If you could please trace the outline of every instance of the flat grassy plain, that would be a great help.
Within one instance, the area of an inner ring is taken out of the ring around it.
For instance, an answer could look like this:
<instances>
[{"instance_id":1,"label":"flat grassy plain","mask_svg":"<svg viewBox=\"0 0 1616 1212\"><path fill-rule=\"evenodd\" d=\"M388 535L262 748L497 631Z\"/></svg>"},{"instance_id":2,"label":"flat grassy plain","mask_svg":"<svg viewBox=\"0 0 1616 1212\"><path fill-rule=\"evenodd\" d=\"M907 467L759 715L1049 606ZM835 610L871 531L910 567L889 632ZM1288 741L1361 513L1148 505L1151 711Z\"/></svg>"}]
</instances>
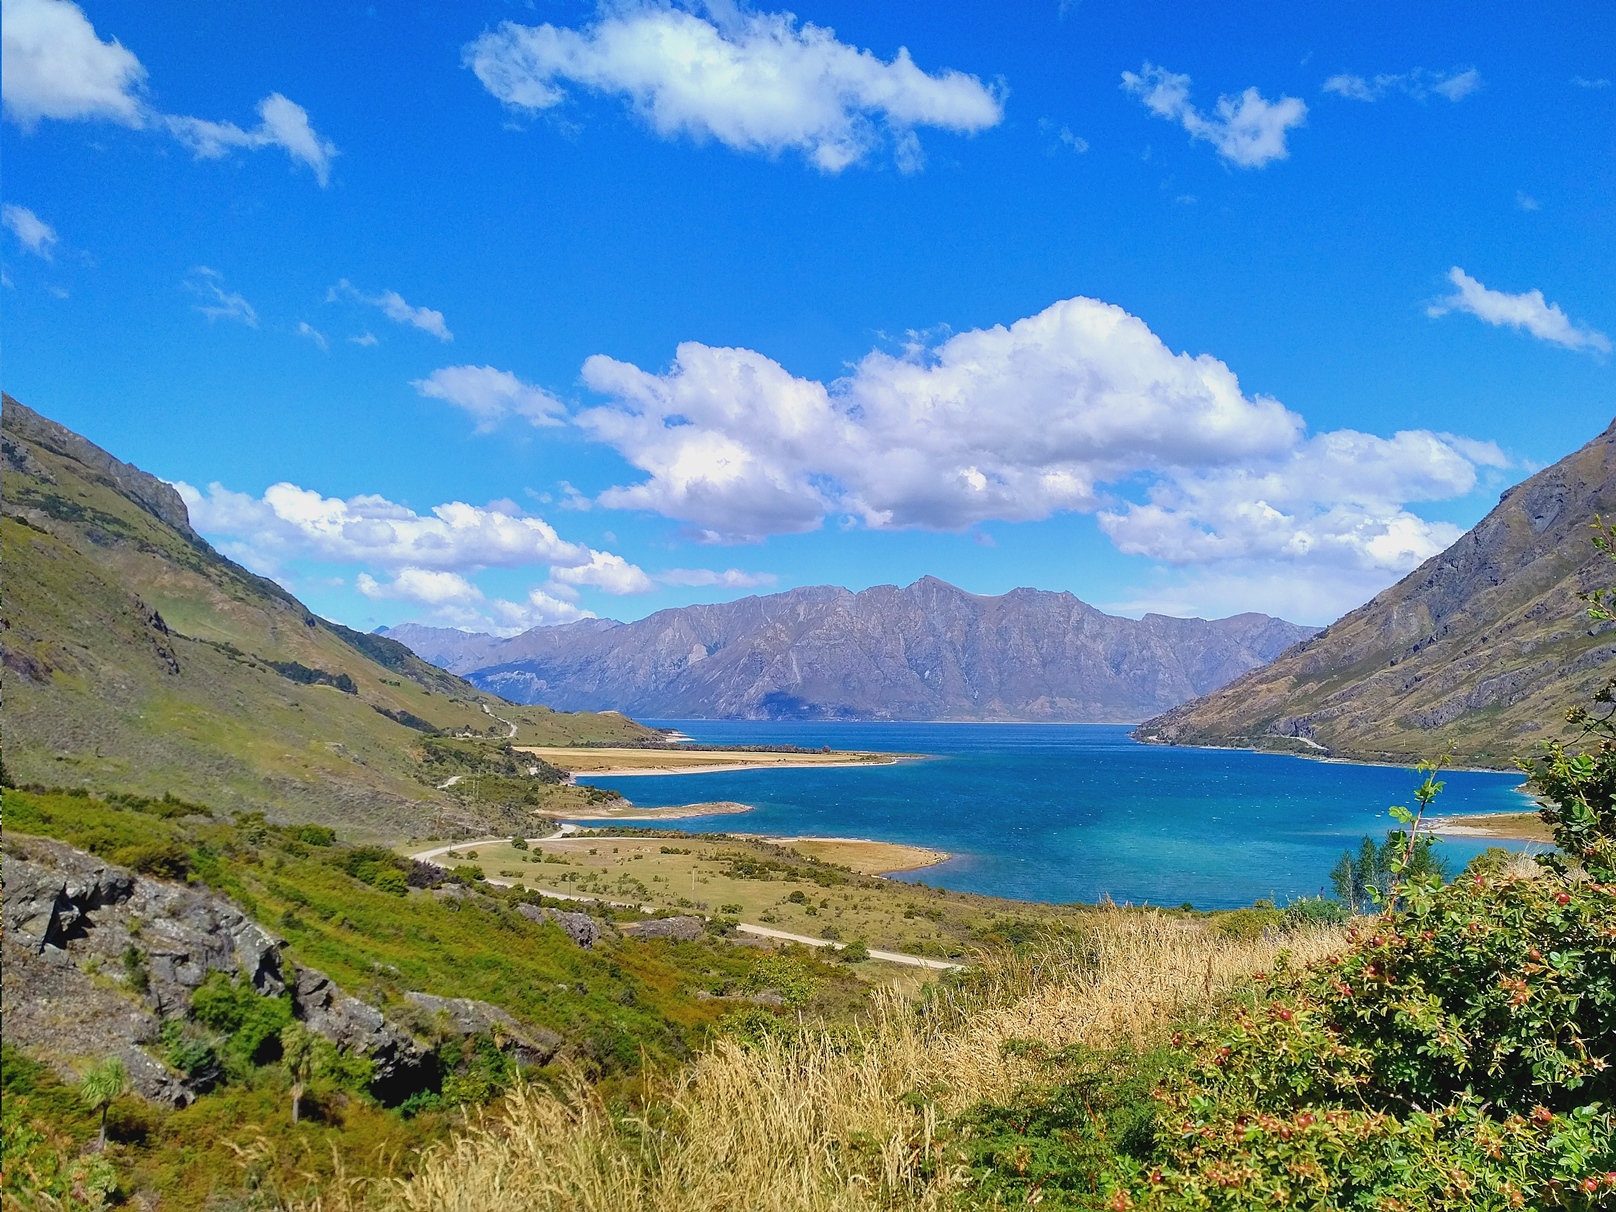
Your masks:
<instances>
[{"instance_id":1,"label":"flat grassy plain","mask_svg":"<svg viewBox=\"0 0 1616 1212\"><path fill-rule=\"evenodd\" d=\"M859 940L876 949L961 961L986 944L1021 941L1050 926L1075 920L1089 910L962 894L862 874L843 863L855 848L869 858L868 848L826 840L783 844L760 838L637 831L626 827L530 841L525 851L505 842L458 847L433 861L446 864L475 863L491 878L509 880L531 890L653 906L671 912L687 911L765 925L796 934L848 942Z\"/></svg>"}]
</instances>

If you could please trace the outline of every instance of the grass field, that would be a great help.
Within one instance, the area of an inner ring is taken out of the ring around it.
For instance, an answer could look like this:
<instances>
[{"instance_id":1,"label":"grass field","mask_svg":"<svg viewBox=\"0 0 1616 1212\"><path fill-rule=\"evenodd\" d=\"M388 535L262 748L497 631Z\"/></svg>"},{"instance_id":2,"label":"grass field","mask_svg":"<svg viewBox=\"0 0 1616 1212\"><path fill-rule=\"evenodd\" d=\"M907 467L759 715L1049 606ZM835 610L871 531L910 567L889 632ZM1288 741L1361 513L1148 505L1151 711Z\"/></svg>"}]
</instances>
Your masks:
<instances>
[{"instance_id":1,"label":"grass field","mask_svg":"<svg viewBox=\"0 0 1616 1212\"><path fill-rule=\"evenodd\" d=\"M926 853L914 848L826 839L778 844L762 838L595 833L532 841L524 851L507 842L460 847L433 860L445 864L476 863L489 877L513 881L529 889L689 911L766 925L795 934L846 941L863 940L869 947L937 958L961 959L987 941L1014 941L1075 912L1071 909L948 892L860 874L853 861L889 871Z\"/></svg>"}]
</instances>

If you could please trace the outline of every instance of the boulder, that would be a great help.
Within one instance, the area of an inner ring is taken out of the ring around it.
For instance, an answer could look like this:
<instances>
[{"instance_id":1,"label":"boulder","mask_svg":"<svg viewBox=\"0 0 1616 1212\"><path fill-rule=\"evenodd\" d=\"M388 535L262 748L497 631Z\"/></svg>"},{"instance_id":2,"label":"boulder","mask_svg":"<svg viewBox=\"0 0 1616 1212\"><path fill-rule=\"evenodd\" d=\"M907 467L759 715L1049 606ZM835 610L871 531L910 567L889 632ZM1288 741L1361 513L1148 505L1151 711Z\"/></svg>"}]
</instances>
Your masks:
<instances>
[{"instance_id":1,"label":"boulder","mask_svg":"<svg viewBox=\"0 0 1616 1212\"><path fill-rule=\"evenodd\" d=\"M605 929L599 920L586 913L559 910L526 904L517 905L517 912L522 916L536 923L554 922L574 943L584 948L590 948L604 936Z\"/></svg>"},{"instance_id":2,"label":"boulder","mask_svg":"<svg viewBox=\"0 0 1616 1212\"><path fill-rule=\"evenodd\" d=\"M431 1085L437 1063L407 1030L390 1023L379 1009L342 992L325 974L313 969L300 969L292 988L294 1013L314 1032L346 1051L369 1059L373 1067L371 1092L384 1102L395 1102Z\"/></svg>"},{"instance_id":3,"label":"boulder","mask_svg":"<svg viewBox=\"0 0 1616 1212\"><path fill-rule=\"evenodd\" d=\"M464 998L445 998L418 992L407 992L404 999L431 1017L437 1026L454 1035L487 1034L493 1036L502 1049L511 1051L521 1068L543 1065L555 1055L563 1042L560 1036L547 1030L523 1025L502 1009L485 1002Z\"/></svg>"},{"instance_id":4,"label":"boulder","mask_svg":"<svg viewBox=\"0 0 1616 1212\"><path fill-rule=\"evenodd\" d=\"M706 931L705 919L693 916L675 916L627 924L624 929L631 932L637 938L663 938L681 941L694 941L702 937Z\"/></svg>"}]
</instances>

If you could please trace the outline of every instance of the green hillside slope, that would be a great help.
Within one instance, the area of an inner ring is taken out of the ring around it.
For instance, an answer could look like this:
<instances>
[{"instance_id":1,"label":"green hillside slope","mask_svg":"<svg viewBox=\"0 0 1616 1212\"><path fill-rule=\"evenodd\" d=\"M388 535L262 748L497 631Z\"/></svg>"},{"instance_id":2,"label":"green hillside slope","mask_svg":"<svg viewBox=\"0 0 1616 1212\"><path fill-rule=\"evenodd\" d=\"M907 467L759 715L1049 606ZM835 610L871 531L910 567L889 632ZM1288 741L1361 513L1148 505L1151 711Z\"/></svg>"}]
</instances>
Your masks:
<instances>
[{"instance_id":1,"label":"green hillside slope","mask_svg":"<svg viewBox=\"0 0 1616 1212\"><path fill-rule=\"evenodd\" d=\"M1249 747L1377 760L1409 761L1448 753L1461 762L1505 768L1541 737L1568 735L1563 715L1569 704L1588 702L1616 666L1616 626L1589 621L1579 597L1602 585L1607 565L1592 543L1594 518L1616 516L1616 430L1616 423L1587 445L1505 493L1498 506L1463 538L1369 602L1259 670L1140 726L1140 739L1168 743Z\"/></svg>"},{"instance_id":2,"label":"green hillside slope","mask_svg":"<svg viewBox=\"0 0 1616 1212\"><path fill-rule=\"evenodd\" d=\"M279 586L224 558L191 529L183 503L174 489L5 396L0 557L3 562L4 758L15 782L174 794L228 809L265 810L275 818L339 824L368 835L419 836L513 824L541 805L559 807L585 793L566 787L536 785L493 805L481 779L442 792L435 787L458 769L501 765L500 743L543 744L642 739L653 731L615 714L566 714L504 702L422 661L398 643L319 619ZM426 765L429 731L489 737L461 766Z\"/></svg>"}]
</instances>

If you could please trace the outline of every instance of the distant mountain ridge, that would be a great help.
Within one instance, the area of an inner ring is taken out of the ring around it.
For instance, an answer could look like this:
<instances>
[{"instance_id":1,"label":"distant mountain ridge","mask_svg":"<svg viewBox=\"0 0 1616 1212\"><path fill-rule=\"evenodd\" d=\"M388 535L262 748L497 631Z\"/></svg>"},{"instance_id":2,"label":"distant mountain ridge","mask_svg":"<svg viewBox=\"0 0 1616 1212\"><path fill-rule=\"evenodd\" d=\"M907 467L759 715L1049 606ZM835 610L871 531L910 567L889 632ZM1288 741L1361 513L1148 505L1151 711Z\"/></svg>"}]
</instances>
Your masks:
<instances>
[{"instance_id":1,"label":"distant mountain ridge","mask_svg":"<svg viewBox=\"0 0 1616 1212\"><path fill-rule=\"evenodd\" d=\"M1616 626L1589 621L1580 595L1610 583L1610 563L1593 548L1590 526L1597 515L1616 519L1616 428L1616 422L1584 447L1504 493L1498 506L1460 540L1366 604L1273 662L1208 695L1147 722L1138 732L1142 740L1325 752L1345 757L1405 761L1450 753L1458 761L1503 768L1540 738L1564 733L1566 708L1587 702L1616 665Z\"/></svg>"},{"instance_id":2,"label":"distant mountain ridge","mask_svg":"<svg viewBox=\"0 0 1616 1212\"><path fill-rule=\"evenodd\" d=\"M835 586L814 586L724 603L666 610L629 624L598 620L536 628L508 640L410 624L382 630L426 658L505 698L568 710L614 709L643 718L976 720L1134 722L1219 686L1268 661L1315 630L1257 613L1213 621L1150 615L1138 620L1107 615L1069 594L1018 588L997 598L971 594L930 576L905 587L878 586L856 593Z\"/></svg>"}]
</instances>

